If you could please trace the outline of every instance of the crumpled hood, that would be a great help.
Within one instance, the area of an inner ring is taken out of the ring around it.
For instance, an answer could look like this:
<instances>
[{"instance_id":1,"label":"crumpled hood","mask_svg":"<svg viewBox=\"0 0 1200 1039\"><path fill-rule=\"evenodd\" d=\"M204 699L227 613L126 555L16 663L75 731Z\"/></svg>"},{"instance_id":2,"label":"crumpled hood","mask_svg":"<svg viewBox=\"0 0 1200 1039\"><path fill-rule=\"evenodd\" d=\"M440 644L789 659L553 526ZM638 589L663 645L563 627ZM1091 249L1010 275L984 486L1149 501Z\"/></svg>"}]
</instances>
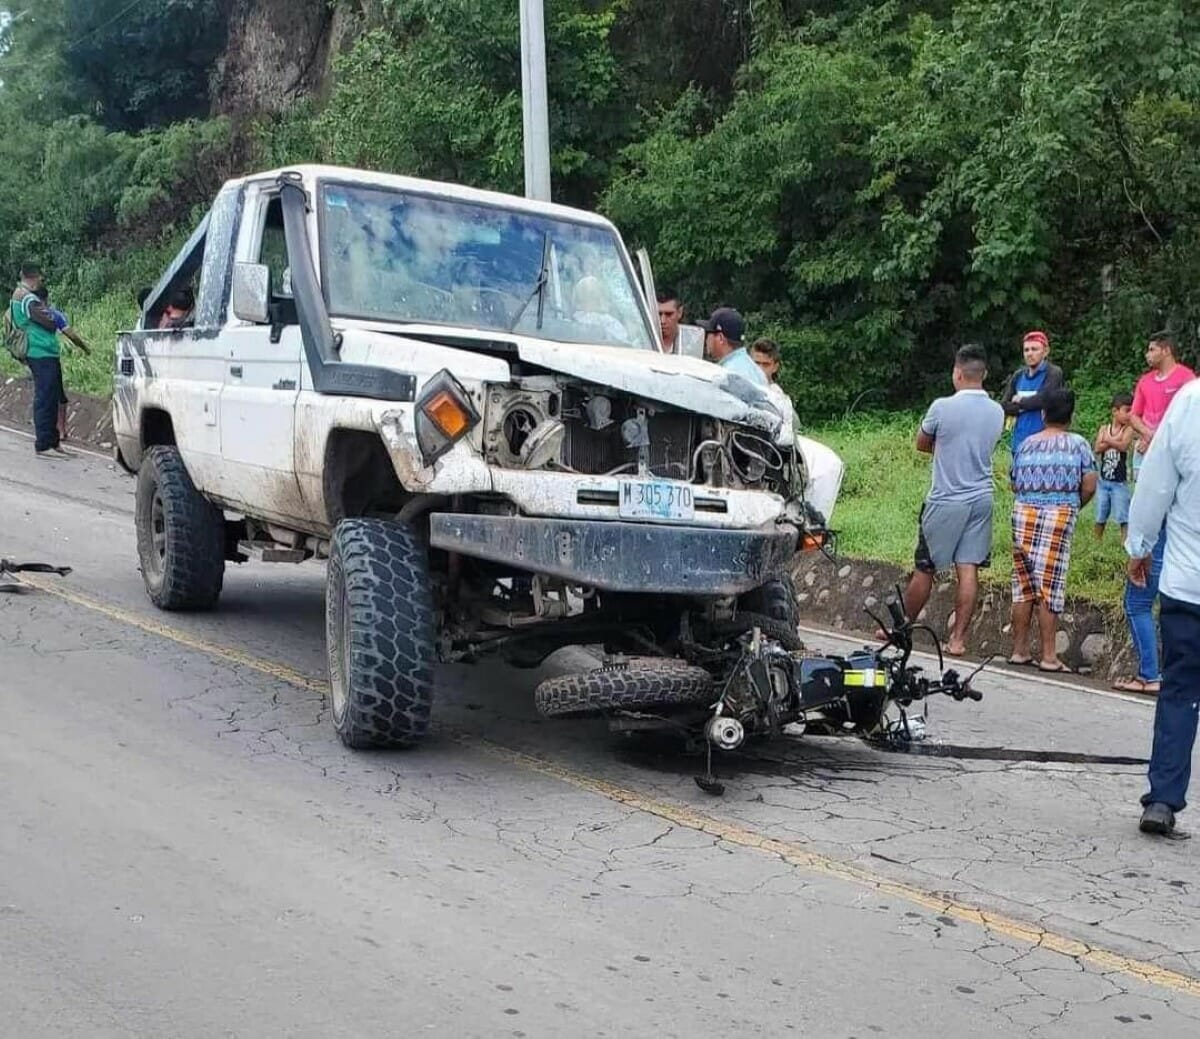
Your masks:
<instances>
[{"instance_id":1,"label":"crumpled hood","mask_svg":"<svg viewBox=\"0 0 1200 1039\"><path fill-rule=\"evenodd\" d=\"M523 362L686 410L759 429L775 435L783 420L763 389L717 365L696 358L655 353L650 351L596 346L559 344L537 339L515 337L518 355Z\"/></svg>"},{"instance_id":2,"label":"crumpled hood","mask_svg":"<svg viewBox=\"0 0 1200 1039\"><path fill-rule=\"evenodd\" d=\"M468 343L479 341L479 353L495 355L494 347L501 343L507 348L501 356L511 357L512 347L521 362L681 409L761 430L777 438L784 421L764 389L725 369L698 358L663 354L647 350L580 344L565 344L509 333L483 333L473 330L414 324L399 326L364 320L345 322L346 327L382 332L419 342L427 336L430 348L474 351Z\"/></svg>"}]
</instances>

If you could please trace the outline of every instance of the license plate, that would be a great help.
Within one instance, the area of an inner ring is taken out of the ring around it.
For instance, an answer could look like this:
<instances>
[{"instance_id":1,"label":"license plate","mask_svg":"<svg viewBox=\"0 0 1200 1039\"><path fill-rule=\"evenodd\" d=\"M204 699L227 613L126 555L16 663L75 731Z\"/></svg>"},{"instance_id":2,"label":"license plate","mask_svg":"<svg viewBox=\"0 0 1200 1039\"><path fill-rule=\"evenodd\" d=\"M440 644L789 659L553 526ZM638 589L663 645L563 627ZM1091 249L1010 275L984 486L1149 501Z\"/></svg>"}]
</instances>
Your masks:
<instances>
[{"instance_id":1,"label":"license plate","mask_svg":"<svg viewBox=\"0 0 1200 1039\"><path fill-rule=\"evenodd\" d=\"M667 520L692 520L694 516L694 499L691 487L663 481L621 480L619 484L619 514L620 518Z\"/></svg>"}]
</instances>

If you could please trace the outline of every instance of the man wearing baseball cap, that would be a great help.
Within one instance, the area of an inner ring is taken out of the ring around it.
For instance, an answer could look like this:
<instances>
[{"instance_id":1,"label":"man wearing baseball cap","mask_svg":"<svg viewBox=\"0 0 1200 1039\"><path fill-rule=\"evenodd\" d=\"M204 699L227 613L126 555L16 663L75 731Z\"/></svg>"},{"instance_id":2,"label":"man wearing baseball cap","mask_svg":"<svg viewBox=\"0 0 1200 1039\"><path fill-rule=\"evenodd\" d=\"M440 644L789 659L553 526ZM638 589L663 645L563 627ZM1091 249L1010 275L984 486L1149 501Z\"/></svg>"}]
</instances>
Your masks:
<instances>
[{"instance_id":1,"label":"man wearing baseball cap","mask_svg":"<svg viewBox=\"0 0 1200 1039\"><path fill-rule=\"evenodd\" d=\"M1022 442L1029 436L1039 432L1044 428L1042 413L1045 399L1051 392L1065 387L1062 369L1048 361L1049 343L1045 331L1033 330L1026 333L1023 339L1025 366L1013 373L1005 384L1000 401L1006 415L1014 419L1012 439L1012 453L1015 457Z\"/></svg>"},{"instance_id":2,"label":"man wearing baseball cap","mask_svg":"<svg viewBox=\"0 0 1200 1039\"><path fill-rule=\"evenodd\" d=\"M730 307L720 307L713 311L709 319L696 322L705 332L705 356L710 360L735 373L753 384L764 388L768 385L766 376L744 347L744 320L738 311Z\"/></svg>"}]
</instances>

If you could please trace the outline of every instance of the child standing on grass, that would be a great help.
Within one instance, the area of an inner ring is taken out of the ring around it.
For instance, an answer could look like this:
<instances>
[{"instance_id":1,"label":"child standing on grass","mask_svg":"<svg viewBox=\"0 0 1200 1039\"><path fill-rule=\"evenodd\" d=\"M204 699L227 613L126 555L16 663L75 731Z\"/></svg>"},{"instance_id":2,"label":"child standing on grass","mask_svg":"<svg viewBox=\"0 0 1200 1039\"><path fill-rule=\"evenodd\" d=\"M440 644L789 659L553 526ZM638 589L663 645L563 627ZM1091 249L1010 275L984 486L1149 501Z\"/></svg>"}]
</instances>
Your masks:
<instances>
[{"instance_id":1,"label":"child standing on grass","mask_svg":"<svg viewBox=\"0 0 1200 1039\"><path fill-rule=\"evenodd\" d=\"M1101 426L1095 436L1094 449L1099 462L1099 484L1096 496L1095 535L1098 540L1103 539L1107 523L1110 519L1120 526L1122 541L1126 535L1131 498L1128 480L1128 457L1135 431L1130 421L1133 396L1126 392L1119 392L1112 398L1110 422Z\"/></svg>"}]
</instances>

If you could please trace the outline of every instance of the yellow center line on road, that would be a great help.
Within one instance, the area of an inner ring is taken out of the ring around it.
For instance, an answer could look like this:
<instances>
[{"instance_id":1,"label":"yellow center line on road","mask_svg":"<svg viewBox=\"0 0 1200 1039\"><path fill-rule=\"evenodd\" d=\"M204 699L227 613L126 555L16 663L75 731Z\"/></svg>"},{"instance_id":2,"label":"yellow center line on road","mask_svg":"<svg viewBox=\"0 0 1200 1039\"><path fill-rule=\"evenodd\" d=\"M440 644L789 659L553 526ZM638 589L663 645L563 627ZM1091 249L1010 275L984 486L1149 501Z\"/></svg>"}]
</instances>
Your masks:
<instances>
[{"instance_id":1,"label":"yellow center line on road","mask_svg":"<svg viewBox=\"0 0 1200 1039\"><path fill-rule=\"evenodd\" d=\"M57 583L54 579L35 574L23 573L18 575L20 582L29 585L58 598L142 631L174 642L185 647L234 665L248 668L297 687L324 695L328 692L328 682L314 678L294 668L260 658L233 647L202 638L129 610L102 602Z\"/></svg>"},{"instance_id":2,"label":"yellow center line on road","mask_svg":"<svg viewBox=\"0 0 1200 1039\"><path fill-rule=\"evenodd\" d=\"M779 840L733 822L720 820L682 804L657 799L544 758L503 746L449 726L439 726L452 740L518 768L551 778L676 825L710 835L726 843L770 855L805 871L847 882L981 928L990 933L1058 953L1105 972L1114 973L1157 987L1200 998L1200 978L1077 940L1000 913L989 911L911 884L893 880L859 866L812 851L799 842ZM53 596L139 630L225 662L247 668L304 690L327 694L328 683L292 668L195 635L129 610L99 601L39 575L21 574L21 581Z\"/></svg>"}]
</instances>

